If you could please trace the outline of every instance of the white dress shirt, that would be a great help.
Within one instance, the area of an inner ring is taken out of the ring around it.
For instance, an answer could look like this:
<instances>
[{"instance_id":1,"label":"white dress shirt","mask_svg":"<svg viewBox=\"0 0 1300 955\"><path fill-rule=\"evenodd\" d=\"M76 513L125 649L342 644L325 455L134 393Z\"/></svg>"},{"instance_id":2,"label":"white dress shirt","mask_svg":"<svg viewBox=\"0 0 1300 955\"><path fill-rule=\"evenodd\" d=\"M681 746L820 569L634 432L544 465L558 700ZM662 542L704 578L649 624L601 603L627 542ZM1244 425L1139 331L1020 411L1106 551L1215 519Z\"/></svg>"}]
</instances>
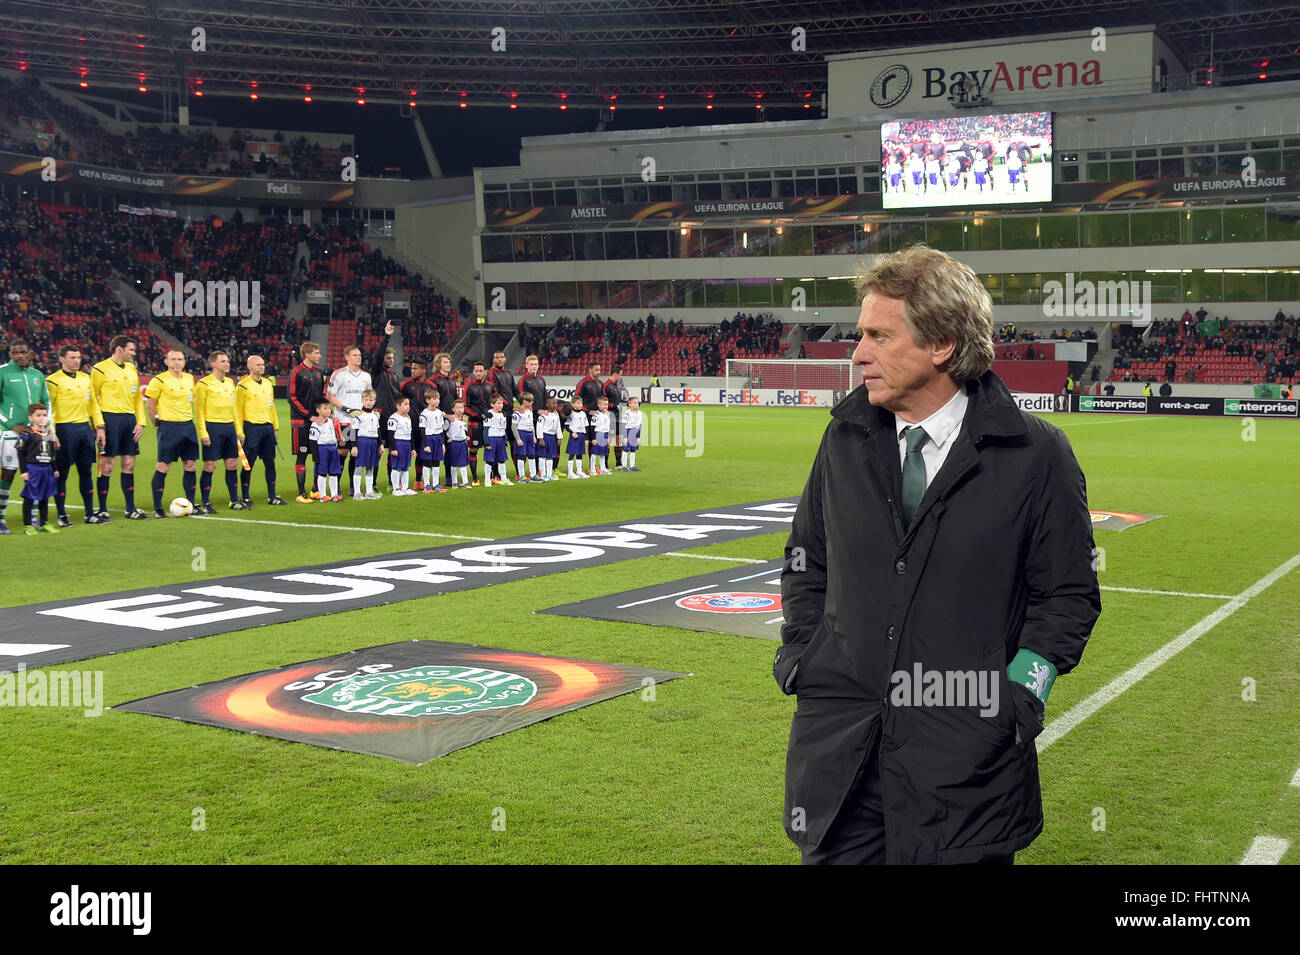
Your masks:
<instances>
[{"instance_id":1,"label":"white dress shirt","mask_svg":"<svg viewBox=\"0 0 1300 955\"><path fill-rule=\"evenodd\" d=\"M926 484L927 488L944 463L960 430L969 402L964 386L959 386L957 393L941 408L919 423L928 436L920 451L926 467ZM906 462L906 440L903 433L904 429L916 426L896 416L896 428L901 466Z\"/></svg>"}]
</instances>

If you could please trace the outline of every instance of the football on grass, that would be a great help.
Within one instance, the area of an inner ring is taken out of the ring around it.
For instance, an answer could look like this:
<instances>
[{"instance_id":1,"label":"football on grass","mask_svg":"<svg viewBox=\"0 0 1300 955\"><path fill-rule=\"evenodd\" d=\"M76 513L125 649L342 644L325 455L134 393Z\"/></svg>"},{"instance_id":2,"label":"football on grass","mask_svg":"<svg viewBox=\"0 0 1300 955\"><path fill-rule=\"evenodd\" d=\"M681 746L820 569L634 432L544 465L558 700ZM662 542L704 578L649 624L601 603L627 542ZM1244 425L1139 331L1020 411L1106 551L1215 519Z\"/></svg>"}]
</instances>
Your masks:
<instances>
[{"instance_id":1,"label":"football on grass","mask_svg":"<svg viewBox=\"0 0 1300 955\"><path fill-rule=\"evenodd\" d=\"M169 504L169 511L172 517L185 517L193 513L194 507L190 501L184 498L176 498Z\"/></svg>"}]
</instances>

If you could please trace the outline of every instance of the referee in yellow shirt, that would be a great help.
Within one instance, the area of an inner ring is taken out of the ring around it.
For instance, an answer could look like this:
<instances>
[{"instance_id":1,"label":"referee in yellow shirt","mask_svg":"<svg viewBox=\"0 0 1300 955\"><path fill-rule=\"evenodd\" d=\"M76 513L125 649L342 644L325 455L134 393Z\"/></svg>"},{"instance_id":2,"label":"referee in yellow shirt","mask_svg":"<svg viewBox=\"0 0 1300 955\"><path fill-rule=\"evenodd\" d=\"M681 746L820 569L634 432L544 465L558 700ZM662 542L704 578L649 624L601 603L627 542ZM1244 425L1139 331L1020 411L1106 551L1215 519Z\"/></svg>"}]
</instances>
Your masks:
<instances>
[{"instance_id":1,"label":"referee in yellow shirt","mask_svg":"<svg viewBox=\"0 0 1300 955\"><path fill-rule=\"evenodd\" d=\"M152 481L155 518L169 518L169 513L163 507L166 476L172 463L179 459L183 466L183 485L186 498L194 505L196 485L196 463L199 456L199 447L194 426L194 380L192 375L183 371L186 358L179 349L170 349L165 357L168 370L153 377L146 388L145 393L148 415L157 428L158 450L156 469Z\"/></svg>"},{"instance_id":2,"label":"referee in yellow shirt","mask_svg":"<svg viewBox=\"0 0 1300 955\"><path fill-rule=\"evenodd\" d=\"M108 523L107 496L115 457L120 459L121 469L120 480L125 502L125 517L136 520L148 519L148 514L136 507L134 496L134 469L139 440L145 423L145 408L135 361L138 342L130 336L117 335L109 343L110 357L93 366L90 374L92 394L103 416L105 433L97 480L98 514L101 523Z\"/></svg>"},{"instance_id":3,"label":"referee in yellow shirt","mask_svg":"<svg viewBox=\"0 0 1300 955\"><path fill-rule=\"evenodd\" d=\"M194 414L197 433L202 447L203 471L200 477L200 490L202 502L196 509L195 514L216 514L210 502L213 474L219 460L225 460L225 477L231 509L244 509L237 487L238 452L238 436L234 421L236 384L229 375L230 361L228 353L214 350L208 357L209 374L195 384Z\"/></svg>"},{"instance_id":4,"label":"referee in yellow shirt","mask_svg":"<svg viewBox=\"0 0 1300 955\"><path fill-rule=\"evenodd\" d=\"M248 374L241 378L236 388L235 407L235 425L250 464L259 459L264 462L269 504L278 506L288 504L276 494L276 458L278 427L278 417L274 395L274 377L264 377L265 363L261 355L253 354L247 358ZM250 499L251 468L241 472L241 497L246 510L253 506Z\"/></svg>"},{"instance_id":5,"label":"referee in yellow shirt","mask_svg":"<svg viewBox=\"0 0 1300 955\"><path fill-rule=\"evenodd\" d=\"M66 508L66 491L70 467L75 464L78 471L80 492L83 502L85 523L103 524L94 508L92 472L97 444L102 445L105 439L104 422L92 389L90 376L80 370L81 354L78 345L66 344L59 349L60 370L48 376L46 380L58 445L55 468L58 474L55 497L59 527L71 527Z\"/></svg>"}]
</instances>

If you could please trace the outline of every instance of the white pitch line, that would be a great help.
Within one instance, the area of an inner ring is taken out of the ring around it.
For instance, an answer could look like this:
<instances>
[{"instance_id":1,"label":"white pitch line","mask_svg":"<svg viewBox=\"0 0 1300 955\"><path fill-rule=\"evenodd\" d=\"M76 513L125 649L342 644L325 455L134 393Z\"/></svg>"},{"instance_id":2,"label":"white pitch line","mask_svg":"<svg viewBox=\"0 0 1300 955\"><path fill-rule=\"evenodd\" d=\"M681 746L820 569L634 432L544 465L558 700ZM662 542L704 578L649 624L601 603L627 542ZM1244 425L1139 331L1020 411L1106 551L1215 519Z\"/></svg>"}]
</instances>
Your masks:
<instances>
[{"instance_id":1,"label":"white pitch line","mask_svg":"<svg viewBox=\"0 0 1300 955\"><path fill-rule=\"evenodd\" d=\"M411 531L381 528L370 528L323 524L279 521L247 518L222 517L205 515L191 515L194 519L209 521L224 521L245 524L284 526L306 528L319 528L333 530L430 537L459 540L476 541L492 541L498 539L465 535L455 535L432 532ZM85 509L79 505L67 505L68 509Z\"/></svg>"},{"instance_id":2,"label":"white pitch line","mask_svg":"<svg viewBox=\"0 0 1300 955\"><path fill-rule=\"evenodd\" d=\"M23 656L67 648L71 645L52 644L7 643L0 643L0 656Z\"/></svg>"},{"instance_id":3,"label":"white pitch line","mask_svg":"<svg viewBox=\"0 0 1300 955\"><path fill-rule=\"evenodd\" d=\"M616 609L624 609L662 600L680 596L712 588L714 584L707 584L701 586L665 595L659 596L621 605L618 605Z\"/></svg>"},{"instance_id":4,"label":"white pitch line","mask_svg":"<svg viewBox=\"0 0 1300 955\"><path fill-rule=\"evenodd\" d=\"M1235 612L1268 587L1300 564L1299 552L1262 578L1196 623L1174 639L1145 658L1047 725L1037 739L1037 748L1040 753L1111 701L1129 689Z\"/></svg>"},{"instance_id":5,"label":"white pitch line","mask_svg":"<svg viewBox=\"0 0 1300 955\"><path fill-rule=\"evenodd\" d=\"M704 555L681 552L666 552L664 556L673 556L722 561L753 564L762 563L769 563L767 560L708 555Z\"/></svg>"},{"instance_id":6,"label":"white pitch line","mask_svg":"<svg viewBox=\"0 0 1300 955\"><path fill-rule=\"evenodd\" d=\"M1257 836L1254 840L1239 864L1244 865L1277 865L1290 846L1289 840L1274 837L1262 836Z\"/></svg>"},{"instance_id":7,"label":"white pitch line","mask_svg":"<svg viewBox=\"0 0 1300 955\"><path fill-rule=\"evenodd\" d=\"M1106 591L1159 595L1229 600L1233 599L1233 595L1191 592L1183 592L1136 588L1108 586L1101 586L1100 589Z\"/></svg>"},{"instance_id":8,"label":"white pitch line","mask_svg":"<svg viewBox=\"0 0 1300 955\"><path fill-rule=\"evenodd\" d=\"M1298 769L1290 782L1290 786L1300 788L1300 769Z\"/></svg>"}]
</instances>

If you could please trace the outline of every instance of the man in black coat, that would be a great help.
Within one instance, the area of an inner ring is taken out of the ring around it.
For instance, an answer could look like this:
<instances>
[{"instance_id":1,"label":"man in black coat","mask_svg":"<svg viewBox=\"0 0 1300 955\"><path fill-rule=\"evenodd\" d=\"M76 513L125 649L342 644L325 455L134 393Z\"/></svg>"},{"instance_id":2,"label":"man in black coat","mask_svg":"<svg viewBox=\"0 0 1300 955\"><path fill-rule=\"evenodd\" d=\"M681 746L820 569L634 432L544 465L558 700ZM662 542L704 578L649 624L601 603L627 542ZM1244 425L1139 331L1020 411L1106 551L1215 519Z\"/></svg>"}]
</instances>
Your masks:
<instances>
[{"instance_id":1,"label":"man in black coat","mask_svg":"<svg viewBox=\"0 0 1300 955\"><path fill-rule=\"evenodd\" d=\"M582 400L583 408L588 417L587 437L587 449L594 443L595 433L593 416L597 409L597 401L604 393L604 386L600 378L601 368L599 362L592 362L589 366L588 375L579 381L574 390L574 394Z\"/></svg>"},{"instance_id":2,"label":"man in black coat","mask_svg":"<svg viewBox=\"0 0 1300 955\"><path fill-rule=\"evenodd\" d=\"M396 328L390 320L385 326L383 339L377 349L370 370L376 396L375 409L380 413L380 442L387 452L387 472L390 490L392 486L392 472L395 450L392 435L388 428L389 417L395 412L397 400L401 392L400 380L393 370L395 352L387 344Z\"/></svg>"},{"instance_id":3,"label":"man in black coat","mask_svg":"<svg viewBox=\"0 0 1300 955\"><path fill-rule=\"evenodd\" d=\"M492 391L501 395L503 399L503 413L506 419L506 442L515 465L517 478L527 482L526 473L519 470L520 459L513 424L513 412L518 396L518 391L513 374L506 368L506 357L504 351L497 350L493 355L493 364L488 373L488 381ZM501 474L505 476L504 462L501 462Z\"/></svg>"},{"instance_id":4,"label":"man in black coat","mask_svg":"<svg viewBox=\"0 0 1300 955\"><path fill-rule=\"evenodd\" d=\"M535 438L538 434L537 427L538 414L546 408L547 388L545 378L539 375L539 357L535 354L531 354L525 357L524 372L519 381L520 395L530 392L533 396L533 426ZM541 456L539 449L534 456L534 461L539 461ZM539 437L536 445L540 444Z\"/></svg>"},{"instance_id":5,"label":"man in black coat","mask_svg":"<svg viewBox=\"0 0 1300 955\"><path fill-rule=\"evenodd\" d=\"M919 245L877 260L856 282L863 299L854 361L864 382L834 408L792 524L783 567L783 644L773 666L781 690L798 696L788 748L785 826L807 863L1006 863L1040 833L1043 823L1035 746L1052 681L1076 665L1101 609L1085 480L1062 431L1016 406L1003 382L991 371L993 305L974 272L943 253Z\"/></svg>"}]
</instances>

